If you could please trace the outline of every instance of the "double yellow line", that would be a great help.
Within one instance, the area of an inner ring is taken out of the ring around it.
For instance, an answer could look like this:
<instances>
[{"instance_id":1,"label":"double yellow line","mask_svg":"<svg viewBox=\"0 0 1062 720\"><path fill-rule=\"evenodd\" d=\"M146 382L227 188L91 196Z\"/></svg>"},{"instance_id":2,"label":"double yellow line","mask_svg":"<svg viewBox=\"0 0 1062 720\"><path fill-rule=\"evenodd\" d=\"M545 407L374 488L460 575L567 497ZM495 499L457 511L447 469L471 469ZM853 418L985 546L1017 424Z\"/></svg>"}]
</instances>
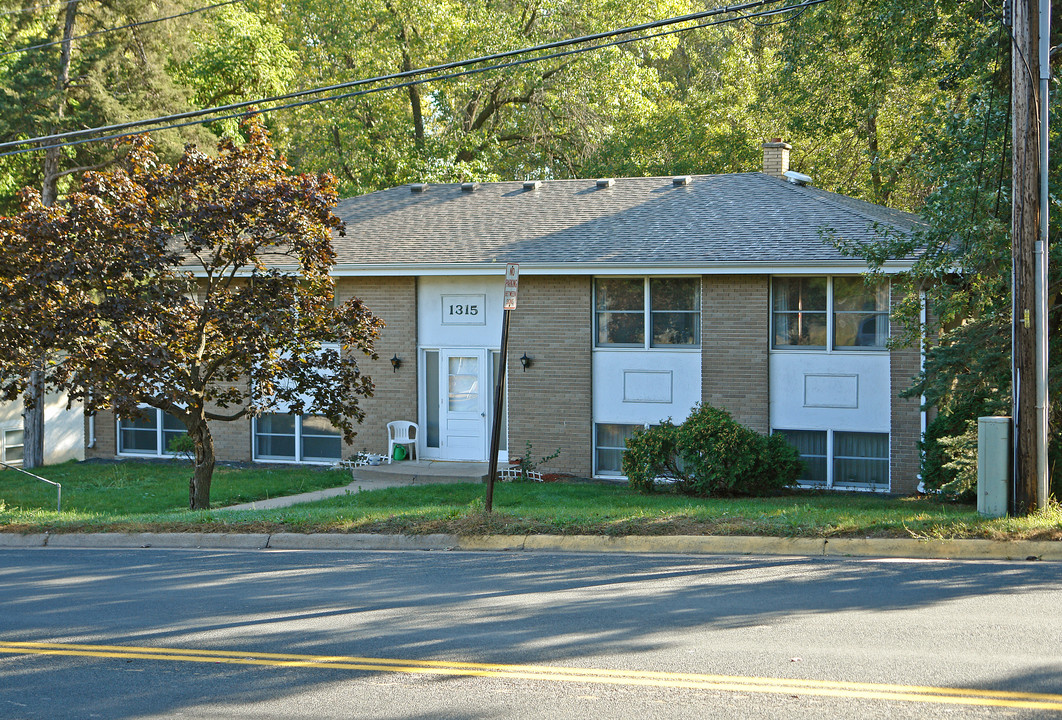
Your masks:
<instances>
[{"instance_id":1,"label":"double yellow line","mask_svg":"<svg viewBox=\"0 0 1062 720\"><path fill-rule=\"evenodd\" d=\"M913 702L1062 711L1062 695L976 689L716 675L641 671L607 670L588 668L409 660L340 656L119 646L0 641L0 653L74 656L267 666L339 669L379 672L392 672L590 683L684 689L787 694Z\"/></svg>"}]
</instances>

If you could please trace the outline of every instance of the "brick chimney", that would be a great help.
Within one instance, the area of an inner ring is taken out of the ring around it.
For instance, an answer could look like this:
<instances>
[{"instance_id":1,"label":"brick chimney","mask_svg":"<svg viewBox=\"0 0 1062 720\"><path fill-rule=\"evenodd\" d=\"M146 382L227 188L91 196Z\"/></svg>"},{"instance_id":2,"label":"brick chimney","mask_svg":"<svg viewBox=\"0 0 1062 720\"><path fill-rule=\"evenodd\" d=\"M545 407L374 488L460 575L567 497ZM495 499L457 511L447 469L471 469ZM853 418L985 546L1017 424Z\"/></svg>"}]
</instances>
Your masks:
<instances>
[{"instance_id":1,"label":"brick chimney","mask_svg":"<svg viewBox=\"0 0 1062 720\"><path fill-rule=\"evenodd\" d=\"M783 178L783 173L789 170L789 154L792 149L791 145L782 141L781 138L775 138L763 144L763 173L770 176L778 178Z\"/></svg>"}]
</instances>

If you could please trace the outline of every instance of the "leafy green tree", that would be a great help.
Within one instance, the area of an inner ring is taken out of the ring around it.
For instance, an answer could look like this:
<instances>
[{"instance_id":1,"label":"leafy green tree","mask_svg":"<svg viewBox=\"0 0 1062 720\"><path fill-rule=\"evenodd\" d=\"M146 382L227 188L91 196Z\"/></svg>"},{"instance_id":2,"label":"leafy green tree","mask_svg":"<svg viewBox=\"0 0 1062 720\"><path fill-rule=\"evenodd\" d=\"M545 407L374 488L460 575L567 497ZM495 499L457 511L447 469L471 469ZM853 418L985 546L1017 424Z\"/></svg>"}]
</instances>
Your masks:
<instances>
[{"instance_id":1,"label":"leafy green tree","mask_svg":"<svg viewBox=\"0 0 1062 720\"><path fill-rule=\"evenodd\" d=\"M921 151L917 180L928 193L921 211L928 224L927 231L905 240L887 238L874 247L851 248L877 266L889 258L922 253L906 282L906 301L897 308L896 319L910 328L917 327L923 294L928 315L925 368L908 394L923 397L932 415L924 438L922 476L927 487L969 499L976 490L976 419L983 415L1011 415L1011 237L1011 175L1007 96L1009 84L1008 40L998 27L998 17L969 18L954 56L964 60L953 63L942 81L945 90L917 116ZM1059 301L1062 284L1062 255L1058 243L1062 206L1056 196L1051 199L1049 306L1050 367L1049 395L1056 398L1062 389L1062 308ZM1056 496L1059 492L1059 474L1054 471L1062 457L1062 405L1052 403L1049 420L1051 474ZM1058 106L1051 104L1051 178L1062 172ZM1060 57L1052 60L1057 75ZM904 340L918 341L913 334Z\"/></svg>"},{"instance_id":2,"label":"leafy green tree","mask_svg":"<svg viewBox=\"0 0 1062 720\"><path fill-rule=\"evenodd\" d=\"M334 168L340 176L342 193L354 194L415 180L444 181L522 177L563 177L577 174L594 147L616 128L646 111L657 73L644 62L644 54L669 42L661 41L633 49L612 49L313 106L291 114L283 123L292 127L289 153L295 165L307 169ZM583 0L573 3L533 0L482 3L463 0L428 3L423 0L379 0L345 4L312 0L298 0L285 16L289 45L299 48L304 74L299 84L307 87L404 71L582 35L688 11L684 0L630 3L613 0Z\"/></svg>"},{"instance_id":3,"label":"leafy green tree","mask_svg":"<svg viewBox=\"0 0 1062 720\"><path fill-rule=\"evenodd\" d=\"M143 137L132 141L120 168L87 174L65 203L45 206L36 190L23 191L21 214L0 220L0 332L8 341L0 349L0 373L3 395L12 400L25 390L27 371L37 358L46 357L42 383L85 402L88 412L109 408L121 416L135 416L145 404L180 419L195 446L194 472L188 488L192 509L207 508L215 458L210 422L235 420L285 406L292 413L325 415L350 441L363 414L357 399L371 394L373 384L359 369L354 352L370 354L381 324L356 299L334 307L332 231L341 225L331 211L337 200L332 176L288 175L285 163L275 155L261 121L251 120L244 144L220 141L215 159L190 146L174 166L160 163Z\"/></svg>"}]
</instances>

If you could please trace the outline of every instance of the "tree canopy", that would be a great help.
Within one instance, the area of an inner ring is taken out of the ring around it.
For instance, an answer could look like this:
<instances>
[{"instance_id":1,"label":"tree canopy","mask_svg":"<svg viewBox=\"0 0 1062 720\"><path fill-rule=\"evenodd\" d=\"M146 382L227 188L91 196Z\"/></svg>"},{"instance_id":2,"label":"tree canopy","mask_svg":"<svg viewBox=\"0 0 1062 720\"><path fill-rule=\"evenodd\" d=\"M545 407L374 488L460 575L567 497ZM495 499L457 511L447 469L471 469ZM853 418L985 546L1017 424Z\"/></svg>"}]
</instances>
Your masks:
<instances>
[{"instance_id":1,"label":"tree canopy","mask_svg":"<svg viewBox=\"0 0 1062 720\"><path fill-rule=\"evenodd\" d=\"M372 381L359 370L357 354L370 354L381 324L355 298L334 307L331 233L341 225L331 212L336 202L335 181L330 175L289 175L285 162L275 154L261 121L250 120L242 144L224 139L213 158L190 146L175 165L160 163L145 137L132 139L119 167L84 175L80 188L59 205L45 206L35 189L22 192L22 213L0 221L0 335L15 340L0 347L0 374L4 396L11 400L24 390L29 370L43 357L43 384L84 402L89 413L108 408L125 417L136 416L142 406L157 408L181 420L195 445L195 470L190 485L190 507L208 508L214 453L209 421L229 421L282 408L293 413L323 415L350 441L363 414L357 399L372 394Z\"/></svg>"}]
</instances>

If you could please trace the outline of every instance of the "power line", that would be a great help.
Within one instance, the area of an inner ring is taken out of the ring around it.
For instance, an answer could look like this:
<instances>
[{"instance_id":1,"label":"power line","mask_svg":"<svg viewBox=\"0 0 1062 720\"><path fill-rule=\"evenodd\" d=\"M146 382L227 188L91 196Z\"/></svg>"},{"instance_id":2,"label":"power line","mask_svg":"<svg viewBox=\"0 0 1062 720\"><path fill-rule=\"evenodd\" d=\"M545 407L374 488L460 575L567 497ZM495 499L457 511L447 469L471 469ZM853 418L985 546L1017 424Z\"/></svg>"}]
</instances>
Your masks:
<instances>
[{"instance_id":1,"label":"power line","mask_svg":"<svg viewBox=\"0 0 1062 720\"><path fill-rule=\"evenodd\" d=\"M370 84L434 73L486 62L491 62L528 53L542 51L701 19L731 12L736 12L778 3L784 0L754 0L740 5L728 6L610 31L503 52L370 78L351 81L278 95L142 120L78 130L15 141L0 143L0 149L33 143L46 142L100 133L106 133L157 124L163 122L182 120L247 108L265 103L273 103Z\"/></svg>"},{"instance_id":2,"label":"power line","mask_svg":"<svg viewBox=\"0 0 1062 720\"><path fill-rule=\"evenodd\" d=\"M191 15L224 6L245 1L243 0L228 0L224 2L188 11L174 15L142 21L135 22L111 28L106 28L70 38L70 42L97 36L107 33L161 22ZM0 52L0 57L29 51L42 49L62 44L65 40L61 40ZM66 4L70 4L78 0L70 0Z\"/></svg>"},{"instance_id":3,"label":"power line","mask_svg":"<svg viewBox=\"0 0 1062 720\"><path fill-rule=\"evenodd\" d=\"M51 148L75 146L91 142L120 139L138 133L128 132L92 137L78 137L93 133L116 131L153 125L147 132L179 128L240 117L246 114L246 109L254 106L254 112L267 113L409 87L429 82L452 79L554 59L718 25L807 8L829 0L810 0L791 6L645 35L467 70L324 97L314 97L296 102L262 108L259 104L298 98L375 83L411 77L515 56L545 49L551 49L680 23L730 12L735 12L777 3L782 0L759 0L736 6L729 6L626 28L460 61L297 92L206 109L120 124L2 143L0 149L39 143ZM36 146L0 153L3 157L37 151L45 148ZM187 122L163 123L197 117ZM77 137L58 143L53 141Z\"/></svg>"}]
</instances>

